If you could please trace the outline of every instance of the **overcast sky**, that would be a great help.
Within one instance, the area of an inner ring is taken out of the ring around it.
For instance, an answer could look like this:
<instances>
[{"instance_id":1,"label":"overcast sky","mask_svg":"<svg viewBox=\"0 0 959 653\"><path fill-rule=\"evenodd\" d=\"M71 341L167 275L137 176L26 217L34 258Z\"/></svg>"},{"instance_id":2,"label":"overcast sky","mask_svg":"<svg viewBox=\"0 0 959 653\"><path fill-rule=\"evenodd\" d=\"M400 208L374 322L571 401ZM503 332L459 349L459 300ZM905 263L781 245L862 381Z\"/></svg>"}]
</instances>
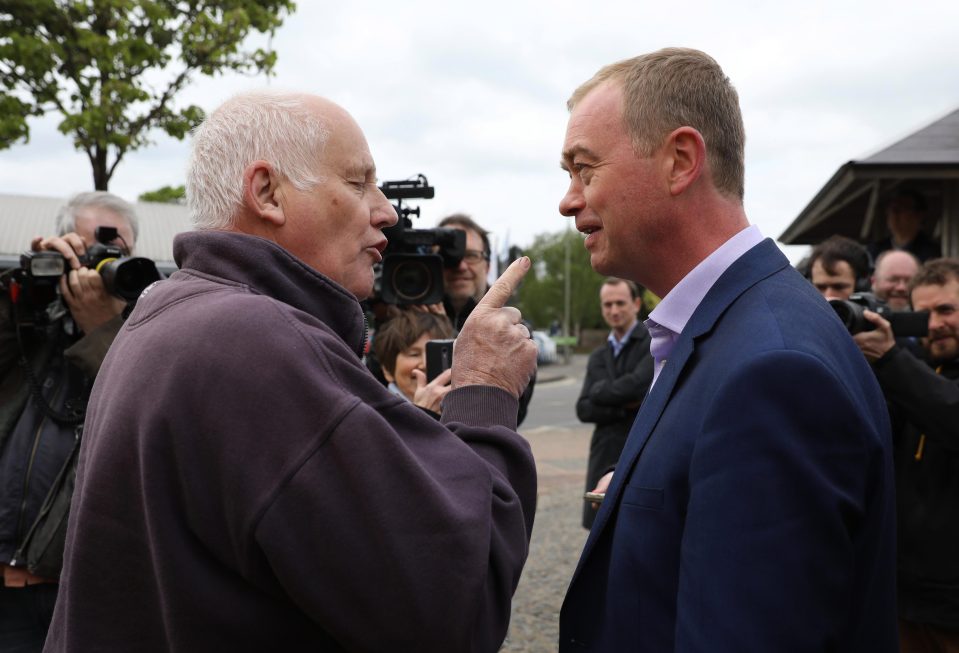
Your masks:
<instances>
[{"instance_id":1,"label":"overcast sky","mask_svg":"<svg viewBox=\"0 0 959 653\"><path fill-rule=\"evenodd\" d=\"M302 0L272 41L279 58L272 86L322 94L347 107L365 131L382 180L403 179L423 172L436 188L436 199L423 202L418 227L430 227L449 212L467 211L503 241L526 246L538 234L566 228L556 209L568 179L557 165L567 119L565 101L572 90L604 64L667 46L699 47L717 59L739 91L747 132L745 211L767 236L777 238L842 163L874 152L959 107L959 2L806 1L802 2L655 2L627 0L457 3L412 0L328 3ZM0 192L61 196L93 188L88 160L56 131L57 116L31 121L31 142L0 152ZM154 146L126 156L112 180L110 190L132 200L147 189L181 184L189 145L157 133ZM232 76L197 79L177 104L195 103L209 111L235 92L264 84L263 78ZM785 248L794 262L806 248Z\"/></svg>"}]
</instances>

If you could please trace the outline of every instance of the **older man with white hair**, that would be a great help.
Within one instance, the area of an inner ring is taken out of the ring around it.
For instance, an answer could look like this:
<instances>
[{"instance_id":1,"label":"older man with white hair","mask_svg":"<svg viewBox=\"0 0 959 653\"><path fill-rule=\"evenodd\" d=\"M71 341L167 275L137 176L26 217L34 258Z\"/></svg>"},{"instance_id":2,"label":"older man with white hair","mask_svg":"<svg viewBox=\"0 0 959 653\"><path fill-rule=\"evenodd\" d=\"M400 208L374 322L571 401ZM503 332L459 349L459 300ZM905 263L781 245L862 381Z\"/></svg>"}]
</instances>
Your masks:
<instances>
[{"instance_id":1,"label":"older man with white hair","mask_svg":"<svg viewBox=\"0 0 959 653\"><path fill-rule=\"evenodd\" d=\"M376 183L375 168L363 133L346 110L321 97L262 91L232 98L197 128L187 180L188 199L199 231L178 236L173 248L180 270L144 295L115 343L93 391L70 525L62 590L46 650L227 651L496 651L505 636L512 598L527 552L537 487L529 444L515 432L517 397L532 375L536 352L517 310L502 306L530 265L525 257L505 272L475 310L460 335L441 423L384 389L360 362L367 331L358 300L369 295L386 240L381 231L398 218Z\"/></svg>"}]
</instances>

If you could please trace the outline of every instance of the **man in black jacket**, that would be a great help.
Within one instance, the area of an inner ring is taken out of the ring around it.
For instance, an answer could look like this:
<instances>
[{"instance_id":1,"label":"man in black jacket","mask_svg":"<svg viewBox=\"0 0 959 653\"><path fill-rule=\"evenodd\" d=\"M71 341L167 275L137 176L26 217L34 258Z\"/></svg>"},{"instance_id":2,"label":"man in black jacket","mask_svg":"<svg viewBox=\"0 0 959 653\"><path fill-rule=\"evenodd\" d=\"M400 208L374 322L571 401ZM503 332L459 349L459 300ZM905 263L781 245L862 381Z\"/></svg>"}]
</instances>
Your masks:
<instances>
[{"instance_id":1,"label":"man in black jacket","mask_svg":"<svg viewBox=\"0 0 959 653\"><path fill-rule=\"evenodd\" d=\"M929 335L922 342L932 365L925 363L897 345L888 322L872 312L865 314L878 328L853 336L866 358L870 361L889 404L894 430L894 451L897 488L898 550L898 608L901 651L959 651L959 521L956 517L959 510L959 259L936 259L926 263L911 282L911 297L914 310L929 311Z\"/></svg>"},{"instance_id":2,"label":"man in black jacket","mask_svg":"<svg viewBox=\"0 0 959 653\"><path fill-rule=\"evenodd\" d=\"M0 569L4 578L0 586L0 651L41 651L53 612L63 541L63 530L50 529L49 538L39 526L42 506L57 494L57 477L72 458L90 386L121 325L125 302L108 293L99 273L80 259L95 242L96 227L116 227L118 234L115 244L127 252L134 247L138 225L132 205L110 193L97 191L77 194L59 211L56 236L34 238L29 245L33 252L57 252L64 258L66 273L55 281L59 292L51 303L47 295L14 283L12 270L0 276ZM51 509L44 524L65 516Z\"/></svg>"},{"instance_id":3,"label":"man in black jacket","mask_svg":"<svg viewBox=\"0 0 959 653\"><path fill-rule=\"evenodd\" d=\"M600 290L600 300L604 319L611 329L606 343L591 353L582 391L576 406L578 418L582 421L597 423L591 440L586 481L586 491L593 490L600 478L618 460L639 407L649 388L653 377L653 360L649 351L650 337L646 328L637 318L641 307L641 299L638 287L634 282L610 277L605 280ZM596 504L586 501L583 511L583 527L591 528L596 512Z\"/></svg>"}]
</instances>

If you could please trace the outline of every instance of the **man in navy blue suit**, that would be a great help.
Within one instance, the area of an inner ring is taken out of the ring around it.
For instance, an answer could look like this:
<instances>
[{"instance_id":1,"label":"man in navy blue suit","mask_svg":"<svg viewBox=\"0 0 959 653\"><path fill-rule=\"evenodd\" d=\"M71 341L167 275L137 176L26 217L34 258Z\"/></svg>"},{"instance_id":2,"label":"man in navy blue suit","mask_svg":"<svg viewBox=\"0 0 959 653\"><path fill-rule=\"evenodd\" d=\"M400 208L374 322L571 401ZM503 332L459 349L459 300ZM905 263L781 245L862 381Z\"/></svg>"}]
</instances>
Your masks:
<instances>
[{"instance_id":1,"label":"man in navy blue suit","mask_svg":"<svg viewBox=\"0 0 959 653\"><path fill-rule=\"evenodd\" d=\"M659 653L672 651L747 652L829 651L882 653L896 651L894 494L889 423L882 395L865 361L828 304L789 264L774 243L749 224L743 209L744 130L736 92L716 61L699 51L671 48L607 66L573 93L562 161L571 181L559 211L575 219L597 272L635 280L663 298L648 320L655 366L653 385L636 419L565 598L560 620L560 650Z\"/></svg>"}]
</instances>

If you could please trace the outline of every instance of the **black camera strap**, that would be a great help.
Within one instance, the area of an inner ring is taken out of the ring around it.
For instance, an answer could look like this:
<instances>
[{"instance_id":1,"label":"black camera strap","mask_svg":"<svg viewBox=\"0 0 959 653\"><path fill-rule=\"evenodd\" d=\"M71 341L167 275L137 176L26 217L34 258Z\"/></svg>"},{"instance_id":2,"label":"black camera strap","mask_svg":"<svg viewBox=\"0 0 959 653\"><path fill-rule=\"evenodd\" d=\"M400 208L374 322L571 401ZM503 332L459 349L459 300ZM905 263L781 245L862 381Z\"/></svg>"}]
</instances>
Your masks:
<instances>
[{"instance_id":1,"label":"black camera strap","mask_svg":"<svg viewBox=\"0 0 959 653\"><path fill-rule=\"evenodd\" d=\"M27 357L26 350L21 331L22 327L19 321L17 302L11 302L19 357L19 362L22 367L30 392L41 411L45 416L62 426L77 426L83 423L86 411L86 399L82 397L69 400L66 405L67 413L62 413L53 408L43 395L42 386L33 370Z\"/></svg>"}]
</instances>

